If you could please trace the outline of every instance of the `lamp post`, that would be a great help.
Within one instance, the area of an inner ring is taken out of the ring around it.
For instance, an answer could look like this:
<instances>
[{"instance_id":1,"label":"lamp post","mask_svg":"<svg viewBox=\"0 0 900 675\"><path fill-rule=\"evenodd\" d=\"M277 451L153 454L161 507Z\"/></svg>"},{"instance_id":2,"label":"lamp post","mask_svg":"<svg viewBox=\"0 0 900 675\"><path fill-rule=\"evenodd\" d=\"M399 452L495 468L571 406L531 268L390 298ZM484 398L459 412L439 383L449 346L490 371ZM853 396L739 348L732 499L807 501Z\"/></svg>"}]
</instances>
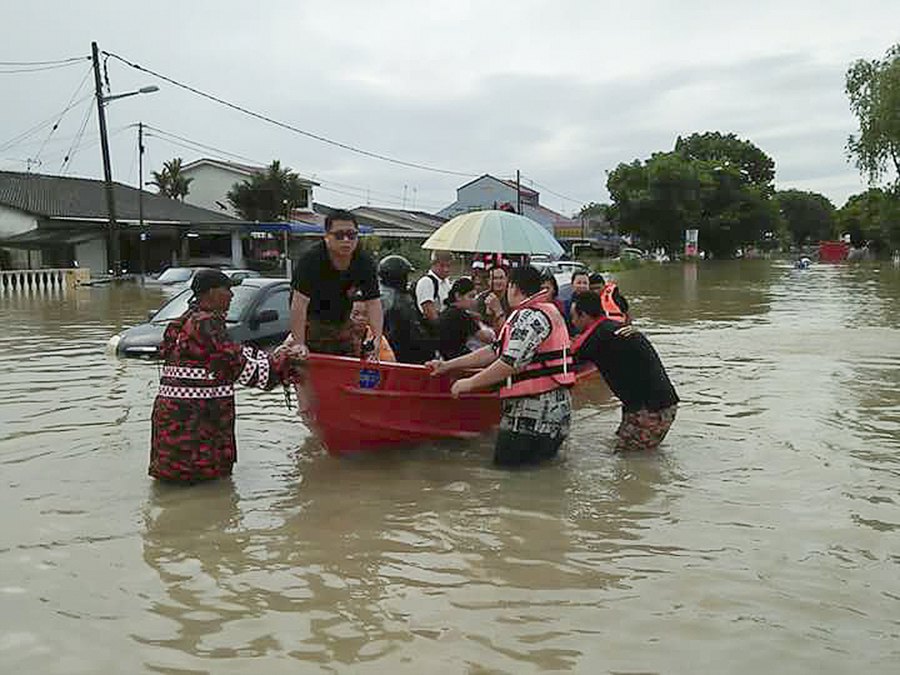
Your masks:
<instances>
[{"instance_id":1,"label":"lamp post","mask_svg":"<svg viewBox=\"0 0 900 675\"><path fill-rule=\"evenodd\" d=\"M113 275L117 277L121 275L122 271L120 244L117 227L114 193L112 178L108 136L105 112L105 105L111 101L136 95L151 93L160 90L156 85L147 86L132 92L107 96L103 96L98 44L92 41L92 57L95 86L95 94L97 106L104 174L104 178L109 227L109 244L108 249L111 255Z\"/></svg>"}]
</instances>

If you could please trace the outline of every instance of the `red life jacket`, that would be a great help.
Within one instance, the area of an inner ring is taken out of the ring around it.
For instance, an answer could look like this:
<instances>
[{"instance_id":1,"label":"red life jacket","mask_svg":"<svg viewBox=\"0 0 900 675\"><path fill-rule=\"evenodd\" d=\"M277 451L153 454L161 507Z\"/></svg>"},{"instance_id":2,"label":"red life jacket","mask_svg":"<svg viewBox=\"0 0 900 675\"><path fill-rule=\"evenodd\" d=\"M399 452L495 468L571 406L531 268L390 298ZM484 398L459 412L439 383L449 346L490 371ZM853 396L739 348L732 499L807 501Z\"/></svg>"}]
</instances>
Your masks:
<instances>
[{"instance_id":1,"label":"red life jacket","mask_svg":"<svg viewBox=\"0 0 900 675\"><path fill-rule=\"evenodd\" d=\"M511 328L521 309L534 309L543 313L551 323L551 334L539 345L534 356L529 364L509 377L500 389L500 398L532 396L550 391L559 387L566 387L574 385L576 377L567 326L556 306L547 299L547 292L543 291L527 299L512 312L500 332L498 338L502 352L507 347L511 334Z\"/></svg>"}]
</instances>

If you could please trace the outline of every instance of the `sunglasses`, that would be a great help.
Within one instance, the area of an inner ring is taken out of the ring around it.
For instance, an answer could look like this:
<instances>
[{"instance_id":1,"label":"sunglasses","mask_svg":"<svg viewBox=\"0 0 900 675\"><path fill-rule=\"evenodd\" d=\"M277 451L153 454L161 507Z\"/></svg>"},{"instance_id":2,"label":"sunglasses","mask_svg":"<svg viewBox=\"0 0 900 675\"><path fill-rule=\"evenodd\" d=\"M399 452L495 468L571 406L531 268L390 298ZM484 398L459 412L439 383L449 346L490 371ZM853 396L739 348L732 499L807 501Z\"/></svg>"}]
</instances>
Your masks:
<instances>
[{"instance_id":1,"label":"sunglasses","mask_svg":"<svg viewBox=\"0 0 900 675\"><path fill-rule=\"evenodd\" d=\"M332 236L338 241L343 240L354 241L358 239L358 231L354 230L340 230L336 231L333 231L329 233Z\"/></svg>"}]
</instances>

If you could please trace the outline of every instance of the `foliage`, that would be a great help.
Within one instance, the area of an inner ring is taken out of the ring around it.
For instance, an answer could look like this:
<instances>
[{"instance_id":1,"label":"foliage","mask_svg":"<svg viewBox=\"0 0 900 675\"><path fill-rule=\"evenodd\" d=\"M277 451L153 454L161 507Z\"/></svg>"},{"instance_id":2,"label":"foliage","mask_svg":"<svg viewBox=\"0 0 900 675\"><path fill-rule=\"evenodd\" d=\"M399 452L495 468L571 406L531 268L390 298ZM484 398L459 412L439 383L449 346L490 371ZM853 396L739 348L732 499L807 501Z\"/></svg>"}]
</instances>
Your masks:
<instances>
[{"instance_id":1,"label":"foliage","mask_svg":"<svg viewBox=\"0 0 900 675\"><path fill-rule=\"evenodd\" d=\"M762 241L766 232L777 230L779 219L778 212L770 197L774 163L755 156L756 146L731 136L709 133L678 140L682 151L656 153L647 160L621 164L609 174L607 186L612 199L620 232L638 235L645 248L662 246L673 252L680 250L686 228L699 228L701 248L719 257L731 257L741 245ZM745 153L749 159L738 160L737 151ZM726 158L727 153L735 154L735 161Z\"/></svg>"},{"instance_id":2,"label":"foliage","mask_svg":"<svg viewBox=\"0 0 900 675\"><path fill-rule=\"evenodd\" d=\"M857 118L859 126L859 134L849 136L847 147L849 157L853 159L861 174L865 175L872 186L878 183L886 174L890 165L894 167L896 184L900 187L900 43L889 49L882 60L859 60L853 63L847 71L845 90L848 96L851 110Z\"/></svg>"},{"instance_id":3,"label":"foliage","mask_svg":"<svg viewBox=\"0 0 900 675\"><path fill-rule=\"evenodd\" d=\"M159 194L174 199L178 199L182 201L189 193L189 187L193 179L182 174L182 158L178 157L163 163L162 171L152 171L152 184L156 186Z\"/></svg>"},{"instance_id":4,"label":"foliage","mask_svg":"<svg viewBox=\"0 0 900 675\"><path fill-rule=\"evenodd\" d=\"M289 220L291 211L295 208L307 205L307 190L299 176L288 168L282 168L279 160L275 160L262 172L256 174L240 183L236 183L227 194L227 199L241 217L248 221L265 222L273 222Z\"/></svg>"},{"instance_id":5,"label":"foliage","mask_svg":"<svg viewBox=\"0 0 900 675\"><path fill-rule=\"evenodd\" d=\"M818 193L795 190L785 190L776 193L776 199L780 212L784 219L787 231L794 243L802 246L808 243L814 243L832 236L835 224L835 208L828 198Z\"/></svg>"},{"instance_id":6,"label":"foliage","mask_svg":"<svg viewBox=\"0 0 900 675\"><path fill-rule=\"evenodd\" d=\"M856 246L860 246L871 241L874 249L887 248L894 250L900 249L900 191L896 190L890 191L877 188L873 188L862 193L851 196L843 207L837 211L836 218L839 234L849 234L852 242Z\"/></svg>"},{"instance_id":7,"label":"foliage","mask_svg":"<svg viewBox=\"0 0 900 675\"><path fill-rule=\"evenodd\" d=\"M417 271L423 273L430 267L430 251L421 248L422 241L390 238L384 239L373 235L363 237L362 241L366 249L373 253L378 259L393 254L400 255L408 259Z\"/></svg>"},{"instance_id":8,"label":"foliage","mask_svg":"<svg viewBox=\"0 0 900 675\"><path fill-rule=\"evenodd\" d=\"M755 187L765 196L771 196L774 191L775 163L770 157L750 141L742 140L732 133L725 135L719 132L695 133L685 138L678 137L674 151L686 159L708 162L724 168L737 169L736 174L742 184Z\"/></svg>"}]
</instances>

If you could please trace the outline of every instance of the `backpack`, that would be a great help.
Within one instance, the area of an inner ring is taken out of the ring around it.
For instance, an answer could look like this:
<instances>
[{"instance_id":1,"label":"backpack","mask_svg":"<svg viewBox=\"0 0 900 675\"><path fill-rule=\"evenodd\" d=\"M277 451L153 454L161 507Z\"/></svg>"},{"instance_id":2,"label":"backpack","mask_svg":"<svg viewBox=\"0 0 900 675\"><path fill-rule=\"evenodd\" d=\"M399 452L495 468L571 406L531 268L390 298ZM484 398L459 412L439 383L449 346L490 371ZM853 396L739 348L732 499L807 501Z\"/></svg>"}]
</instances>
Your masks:
<instances>
[{"instance_id":1,"label":"backpack","mask_svg":"<svg viewBox=\"0 0 900 675\"><path fill-rule=\"evenodd\" d=\"M428 271L422 278L426 278L430 279L433 285L433 293L432 300L439 314L443 309L440 302L439 283L438 279ZM416 307L420 314L422 314L420 305L417 302Z\"/></svg>"}]
</instances>

